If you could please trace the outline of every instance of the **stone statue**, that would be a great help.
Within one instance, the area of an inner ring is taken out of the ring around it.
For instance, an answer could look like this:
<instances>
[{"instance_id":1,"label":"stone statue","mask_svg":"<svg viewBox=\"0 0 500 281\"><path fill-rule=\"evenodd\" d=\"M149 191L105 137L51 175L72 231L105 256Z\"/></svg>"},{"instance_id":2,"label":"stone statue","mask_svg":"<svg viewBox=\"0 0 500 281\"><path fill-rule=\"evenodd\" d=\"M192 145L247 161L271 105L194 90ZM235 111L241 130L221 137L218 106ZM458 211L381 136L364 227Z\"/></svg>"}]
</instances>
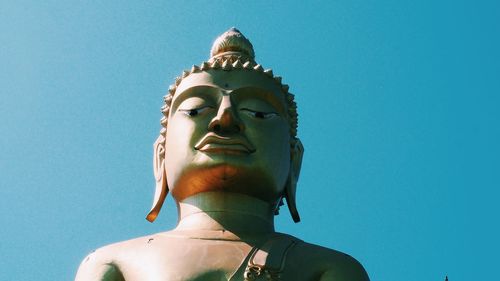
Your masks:
<instances>
[{"instance_id":1,"label":"stone statue","mask_svg":"<svg viewBox=\"0 0 500 281\"><path fill-rule=\"evenodd\" d=\"M255 62L252 44L236 29L232 28L217 38L213 45L210 60L183 72L164 98L161 134L154 145L154 173L156 180L156 191L152 208L147 217L150 222L155 220L168 193L177 201L179 220L176 229L102 247L84 258L76 277L77 281L105 280L150 281L170 281L273 280L294 281L315 280L358 281L369 280L364 268L353 258L343 253L304 242L300 239L274 231L274 218L284 198L294 221L300 220L295 201L295 192L300 170L303 151L302 143L297 137L297 113L293 95L288 92L288 86L282 83L282 79Z\"/></svg>"}]
</instances>

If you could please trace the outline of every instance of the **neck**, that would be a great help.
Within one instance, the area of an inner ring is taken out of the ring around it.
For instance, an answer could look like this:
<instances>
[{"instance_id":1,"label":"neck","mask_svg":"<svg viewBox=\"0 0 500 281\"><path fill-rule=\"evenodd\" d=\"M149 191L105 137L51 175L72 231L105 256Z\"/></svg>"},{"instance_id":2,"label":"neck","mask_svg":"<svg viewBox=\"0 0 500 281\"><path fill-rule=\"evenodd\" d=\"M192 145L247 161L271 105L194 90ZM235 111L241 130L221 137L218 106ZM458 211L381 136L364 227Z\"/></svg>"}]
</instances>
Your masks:
<instances>
[{"instance_id":1,"label":"neck","mask_svg":"<svg viewBox=\"0 0 500 281\"><path fill-rule=\"evenodd\" d=\"M246 236L265 235L274 232L274 209L272 205L264 201L243 194L224 192L203 192L187 198L178 203L179 221L175 231L185 231L203 234L212 233L217 234L228 232L239 237Z\"/></svg>"}]
</instances>

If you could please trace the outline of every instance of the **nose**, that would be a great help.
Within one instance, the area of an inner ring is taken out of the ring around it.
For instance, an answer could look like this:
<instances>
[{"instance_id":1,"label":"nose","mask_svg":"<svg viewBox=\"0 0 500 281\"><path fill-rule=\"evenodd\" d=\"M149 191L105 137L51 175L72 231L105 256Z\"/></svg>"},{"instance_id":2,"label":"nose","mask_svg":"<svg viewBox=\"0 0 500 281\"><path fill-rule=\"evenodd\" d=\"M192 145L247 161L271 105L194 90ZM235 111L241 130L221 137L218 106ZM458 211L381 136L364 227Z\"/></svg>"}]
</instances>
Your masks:
<instances>
[{"instance_id":1,"label":"nose","mask_svg":"<svg viewBox=\"0 0 500 281\"><path fill-rule=\"evenodd\" d=\"M216 116L210 121L209 126L209 130L218 133L225 134L238 133L243 131L244 127L241 121L235 113L233 108L231 102L229 95L224 95L219 106Z\"/></svg>"}]
</instances>

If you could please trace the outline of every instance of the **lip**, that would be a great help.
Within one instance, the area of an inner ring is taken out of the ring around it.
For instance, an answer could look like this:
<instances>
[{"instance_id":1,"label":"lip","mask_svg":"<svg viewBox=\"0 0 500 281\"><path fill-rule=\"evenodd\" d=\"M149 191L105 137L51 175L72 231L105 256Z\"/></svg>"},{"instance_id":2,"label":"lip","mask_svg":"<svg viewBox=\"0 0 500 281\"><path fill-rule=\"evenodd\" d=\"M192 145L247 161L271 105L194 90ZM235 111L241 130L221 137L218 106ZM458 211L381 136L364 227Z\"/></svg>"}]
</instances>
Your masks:
<instances>
[{"instance_id":1,"label":"lip","mask_svg":"<svg viewBox=\"0 0 500 281\"><path fill-rule=\"evenodd\" d=\"M250 144L246 138L240 136L236 137L223 137L213 134L208 134L200 141L194 146L195 149L203 152L210 153L238 154L250 154L255 152L255 148Z\"/></svg>"}]
</instances>

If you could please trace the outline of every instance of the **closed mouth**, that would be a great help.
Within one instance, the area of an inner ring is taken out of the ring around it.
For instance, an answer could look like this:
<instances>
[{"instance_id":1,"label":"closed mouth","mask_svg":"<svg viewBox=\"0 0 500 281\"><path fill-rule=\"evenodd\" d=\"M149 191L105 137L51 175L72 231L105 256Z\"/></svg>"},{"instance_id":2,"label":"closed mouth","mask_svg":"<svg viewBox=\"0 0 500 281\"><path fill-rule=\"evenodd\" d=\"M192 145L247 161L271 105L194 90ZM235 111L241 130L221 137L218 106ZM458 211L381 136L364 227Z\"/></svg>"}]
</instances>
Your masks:
<instances>
[{"instance_id":1,"label":"closed mouth","mask_svg":"<svg viewBox=\"0 0 500 281\"><path fill-rule=\"evenodd\" d=\"M193 147L197 150L208 153L213 153L236 154L250 154L256 151L254 147L243 137L240 136L236 137L222 137L214 134L210 134L206 136Z\"/></svg>"}]
</instances>

